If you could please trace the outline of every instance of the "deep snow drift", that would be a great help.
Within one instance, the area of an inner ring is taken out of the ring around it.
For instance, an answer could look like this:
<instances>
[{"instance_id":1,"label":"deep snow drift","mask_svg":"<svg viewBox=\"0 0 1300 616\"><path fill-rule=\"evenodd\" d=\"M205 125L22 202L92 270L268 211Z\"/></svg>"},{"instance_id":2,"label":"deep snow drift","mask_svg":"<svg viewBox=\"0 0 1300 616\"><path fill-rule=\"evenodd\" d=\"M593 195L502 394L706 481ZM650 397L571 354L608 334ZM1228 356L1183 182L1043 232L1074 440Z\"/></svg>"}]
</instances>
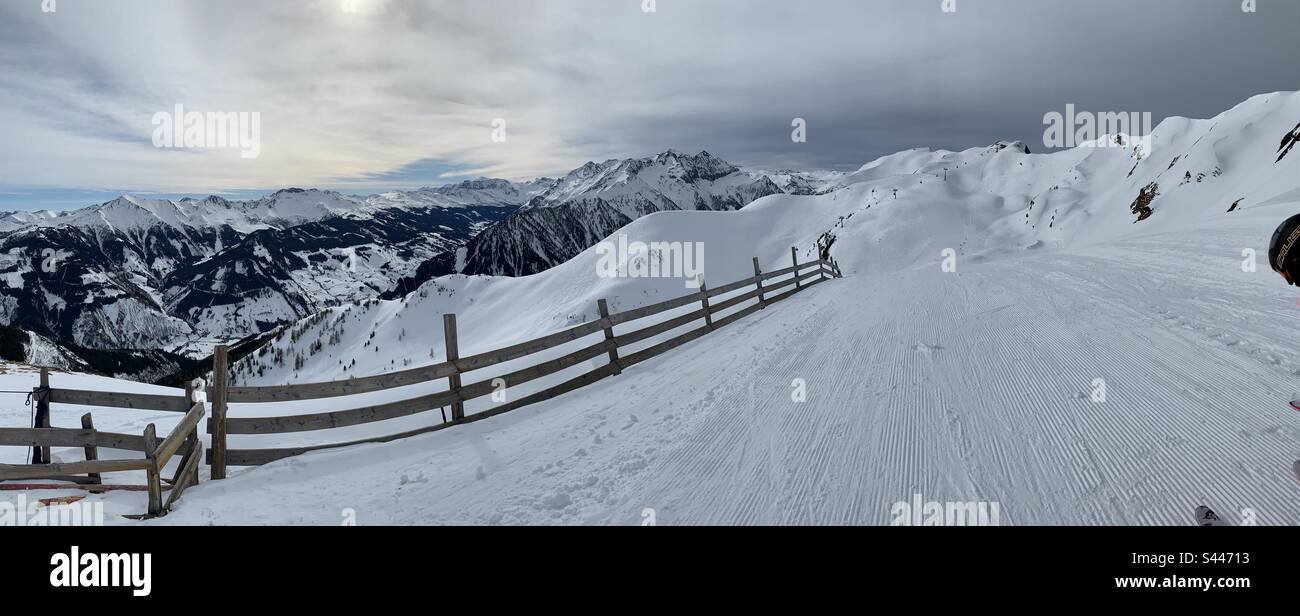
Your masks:
<instances>
[{"instance_id":1,"label":"deep snow drift","mask_svg":"<svg viewBox=\"0 0 1300 616\"><path fill-rule=\"evenodd\" d=\"M1053 154L1026 154L1014 143L953 153L913 150L874 161L822 196L769 196L738 212L664 212L642 218L619 232L636 240L703 241L706 277L714 286L750 275L750 255L770 269L788 265L791 245L811 260L814 243L827 230L837 235L834 252L848 274L594 386L484 422L404 441L314 454L237 472L232 479L194 488L161 524L252 523L340 523L347 509L362 523L640 523L651 509L658 524L741 523L891 523L893 505L919 494L927 501L996 501L1004 524L1190 524L1195 505L1206 504L1230 518L1246 509L1261 524L1295 524L1300 487L1289 468L1300 455L1300 417L1285 404L1300 388L1296 293L1267 268L1267 241L1277 221L1300 210L1300 157L1277 159L1277 142L1300 121L1300 95L1287 93L1258 96L1212 120L1171 119L1156 129L1149 152L1124 147L1086 147ZM338 309L299 325L263 357L240 367L239 384L317 381L370 374L441 360L441 313L458 313L464 355L540 335L595 316L595 299L607 297L618 311L687 293L682 279L598 278L594 248L549 272L518 279L450 277L433 281L407 299ZM232 438L232 447L269 447L345 440L435 423L434 413L326 432ZM232 416L310 412L358 406L359 398L235 408ZM141 497L114 495L110 512L139 512ZM367 402L419 394L423 385L360 398ZM26 409L5 406L4 425L23 425ZM800 378L806 385L806 402L790 396ZM942 269L947 248L955 255L956 272ZM1254 272L1242 267L1252 249L1259 256ZM75 414L56 410L56 421L75 422ZM1099 378L1105 383L1105 401L1094 398Z\"/></svg>"}]
</instances>

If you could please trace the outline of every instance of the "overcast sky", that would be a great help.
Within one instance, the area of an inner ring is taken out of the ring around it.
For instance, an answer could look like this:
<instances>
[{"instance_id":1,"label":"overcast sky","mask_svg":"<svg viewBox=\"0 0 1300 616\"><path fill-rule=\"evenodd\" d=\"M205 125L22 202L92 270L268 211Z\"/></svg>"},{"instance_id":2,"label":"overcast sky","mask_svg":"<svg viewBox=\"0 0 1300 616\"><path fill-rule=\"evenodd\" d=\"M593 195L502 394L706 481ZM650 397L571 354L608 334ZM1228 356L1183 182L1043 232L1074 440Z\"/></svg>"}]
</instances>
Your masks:
<instances>
[{"instance_id":1,"label":"overcast sky","mask_svg":"<svg viewBox=\"0 0 1300 616\"><path fill-rule=\"evenodd\" d=\"M1210 117L1257 93L1300 89L1300 1L1257 0L1258 13L1244 13L1241 0L955 0L956 13L944 13L942 0L655 0L655 12L644 12L641 0L56 0L56 13L42 12L43 0L0 0L0 208L81 207L119 193L250 195L289 186L321 187L361 193L442 183L478 175L518 179L561 174L587 161L650 155L665 149L706 150L739 164L764 168L853 169L878 156L910 147L961 149L1016 138L1042 150L1043 115L1072 103L1080 109ZM232 149L159 149L152 144L154 114L180 104L189 111L260 112L261 155L248 160ZM807 119L808 143L791 142L791 120ZM506 142L494 142L492 121L506 120Z\"/></svg>"}]
</instances>

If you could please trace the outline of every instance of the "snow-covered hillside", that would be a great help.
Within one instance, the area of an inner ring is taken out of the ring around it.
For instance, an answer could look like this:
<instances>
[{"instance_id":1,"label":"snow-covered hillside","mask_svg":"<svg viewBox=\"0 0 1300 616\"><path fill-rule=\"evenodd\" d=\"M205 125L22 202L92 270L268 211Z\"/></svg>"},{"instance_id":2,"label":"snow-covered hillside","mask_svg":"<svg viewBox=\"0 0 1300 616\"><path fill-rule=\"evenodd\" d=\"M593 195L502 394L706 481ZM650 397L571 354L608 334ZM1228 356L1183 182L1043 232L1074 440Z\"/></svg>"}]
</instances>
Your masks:
<instances>
[{"instance_id":1,"label":"snow-covered hillside","mask_svg":"<svg viewBox=\"0 0 1300 616\"><path fill-rule=\"evenodd\" d=\"M736 212L665 212L641 218L614 233L642 241L701 242L705 247L704 273L715 285L748 276L751 253L771 268L788 264L790 246L799 247L804 258L814 259L816 242L827 231L837 237L833 252L847 272L870 276L915 267L938 267L946 249L953 249L958 266L1064 250L1176 229L1211 229L1247 212L1280 206L1283 212L1300 197L1300 177L1294 171L1300 159L1275 162L1277 140L1289 132L1300 112L1300 93L1274 93L1253 98L1211 120L1168 119L1155 129L1150 153L1128 146L1082 147L1051 154L1029 154L1025 144L1005 143L960 152L912 150L884 157L841 179L835 190L815 196L773 195ZM302 369L285 371L260 365L258 384L321 380L381 372L403 363L433 363L428 350L442 348L439 314L453 312L460 314L462 351L539 335L594 315L594 300L607 297L616 309L635 307L684 293L680 279L603 279L597 275L598 251L592 248L553 270L522 278L448 276L432 281L401 301L366 302L317 319L316 328L346 319L346 330L314 357L307 348L321 337L305 331L305 324L273 346L286 357L303 356ZM1156 187L1150 217L1139 222L1132 205L1149 186ZM364 350L369 358L346 370L336 361ZM1265 242L1271 229L1260 230ZM1258 267L1268 270L1265 256Z\"/></svg>"}]
</instances>

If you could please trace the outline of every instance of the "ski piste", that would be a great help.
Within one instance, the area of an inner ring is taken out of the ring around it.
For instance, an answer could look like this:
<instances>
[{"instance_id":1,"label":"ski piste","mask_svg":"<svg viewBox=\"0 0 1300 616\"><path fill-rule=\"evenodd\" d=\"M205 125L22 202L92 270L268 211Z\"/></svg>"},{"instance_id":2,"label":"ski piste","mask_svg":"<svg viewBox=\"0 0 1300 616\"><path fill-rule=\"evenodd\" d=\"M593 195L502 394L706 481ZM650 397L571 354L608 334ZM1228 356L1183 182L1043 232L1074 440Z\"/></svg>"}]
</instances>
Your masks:
<instances>
[{"instance_id":1,"label":"ski piste","mask_svg":"<svg viewBox=\"0 0 1300 616\"><path fill-rule=\"evenodd\" d=\"M1212 526L1233 526L1221 518L1212 510L1208 506L1201 505L1196 508L1195 513L1195 517L1198 524L1203 527Z\"/></svg>"},{"instance_id":2,"label":"ski piste","mask_svg":"<svg viewBox=\"0 0 1300 616\"><path fill-rule=\"evenodd\" d=\"M1292 469L1293 473L1298 482L1300 479L1300 460L1298 460L1293 464ZM1294 410L1300 411L1300 399L1293 399L1289 404Z\"/></svg>"}]
</instances>

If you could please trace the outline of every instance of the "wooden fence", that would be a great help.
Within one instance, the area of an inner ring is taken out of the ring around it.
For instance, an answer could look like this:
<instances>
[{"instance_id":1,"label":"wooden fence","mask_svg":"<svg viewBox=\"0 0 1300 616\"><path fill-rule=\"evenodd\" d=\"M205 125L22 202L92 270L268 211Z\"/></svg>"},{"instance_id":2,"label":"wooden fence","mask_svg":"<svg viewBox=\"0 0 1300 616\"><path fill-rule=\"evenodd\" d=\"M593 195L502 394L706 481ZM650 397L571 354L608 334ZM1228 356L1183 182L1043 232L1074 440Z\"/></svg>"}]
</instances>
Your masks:
<instances>
[{"instance_id":1,"label":"wooden fence","mask_svg":"<svg viewBox=\"0 0 1300 616\"><path fill-rule=\"evenodd\" d=\"M401 371L339 381L273 386L230 386L226 346L219 346L214 354L212 385L206 389L213 416L207 422L211 448L205 451L197 429L207 410L196 394L206 386L202 379L189 382L185 396L121 393L51 388L49 369L41 369L40 386L32 391L39 419L35 428L0 428L0 446L33 447L32 465L0 465L0 481L41 479L73 482L90 490L101 485L103 473L145 470L150 504L146 517L165 515L186 488L199 482L199 467L206 452L212 479L224 479L228 466L255 466L313 451L397 440L486 419L556 397L614 375L743 318L842 273L833 259L799 263L796 250L792 248L792 266L764 273L754 257L754 276L711 289L701 279L699 292L611 315L606 299L597 300L598 318L539 338L461 358L457 338L456 314L444 315L445 362ZM264 435L313 431L353 426L410 416L450 407L452 416L436 424L396 434L328 444L276 449L227 449L228 435ZM228 417L229 403L259 403L336 398L444 380L447 390L397 401L343 410L277 417ZM82 429L53 428L49 420L50 404L185 413L175 430L160 442L151 423L140 436L96 431L90 413L82 417ZM464 403L497 393L504 385L513 388L602 357L609 360L599 367L527 395L468 415ZM466 384L463 376L598 335L600 340L556 358ZM698 303L697 309L629 332L616 333L615 328ZM50 447L84 447L86 461L51 463ZM170 483L170 495L164 503L162 470L178 453L183 456ZM619 352L691 324L699 326L631 353ZM99 460L100 448L143 453L142 458Z\"/></svg>"},{"instance_id":2,"label":"wooden fence","mask_svg":"<svg viewBox=\"0 0 1300 616\"><path fill-rule=\"evenodd\" d=\"M116 393L51 388L49 369L41 368L40 386L31 393L38 407L38 425L34 428L0 428L0 446L33 447L33 463L28 465L0 465L0 481L43 479L69 482L92 489L101 485L104 472L146 471L149 500L147 517L163 516L187 488L197 482L204 447L198 437L198 426L205 414L205 404L196 397L205 385L201 380L190 382L185 396ZM149 424L140 436L96 431L90 412L81 417L82 429L50 427L49 408L50 403L100 407L181 412L186 413L175 429L160 442L153 424ZM50 447L83 447L86 459L82 462L52 463L50 455ZM177 453L184 456L170 482L170 493L166 502L162 500L163 485L162 470ZM99 448L143 453L143 458L99 460Z\"/></svg>"},{"instance_id":3,"label":"wooden fence","mask_svg":"<svg viewBox=\"0 0 1300 616\"><path fill-rule=\"evenodd\" d=\"M478 421L550 399L611 376L732 323L832 277L843 277L834 260L799 263L796 250L792 248L792 266L775 271L762 273L757 257L753 259L754 277L710 289L702 279L699 292L612 315L605 300L597 301L599 318L532 340L467 357L460 357L455 314L444 315L445 362L373 376L338 381L274 386L228 386L227 347L219 346L214 355L213 387L208 391L213 413L207 424L212 443L208 456L212 479L225 478L227 466L255 466L313 451L397 440ZM320 445L270 449L227 449L228 435L264 435L332 429L405 417L450 407L453 413L440 423L396 434ZM447 390L399 401L335 411L275 417L227 417L228 403L262 403L342 397L436 381L447 379ZM513 388L603 356L609 359L603 366L536 392L466 416L465 403L500 391L502 384ZM461 376L603 333L603 339L562 356L504 374L465 384ZM701 306L695 310L631 332L616 334L613 328L694 304ZM702 320L703 325L625 356L619 350ZM752 301L750 305L721 317L717 315ZM712 300L738 291L745 291L720 301Z\"/></svg>"}]
</instances>

